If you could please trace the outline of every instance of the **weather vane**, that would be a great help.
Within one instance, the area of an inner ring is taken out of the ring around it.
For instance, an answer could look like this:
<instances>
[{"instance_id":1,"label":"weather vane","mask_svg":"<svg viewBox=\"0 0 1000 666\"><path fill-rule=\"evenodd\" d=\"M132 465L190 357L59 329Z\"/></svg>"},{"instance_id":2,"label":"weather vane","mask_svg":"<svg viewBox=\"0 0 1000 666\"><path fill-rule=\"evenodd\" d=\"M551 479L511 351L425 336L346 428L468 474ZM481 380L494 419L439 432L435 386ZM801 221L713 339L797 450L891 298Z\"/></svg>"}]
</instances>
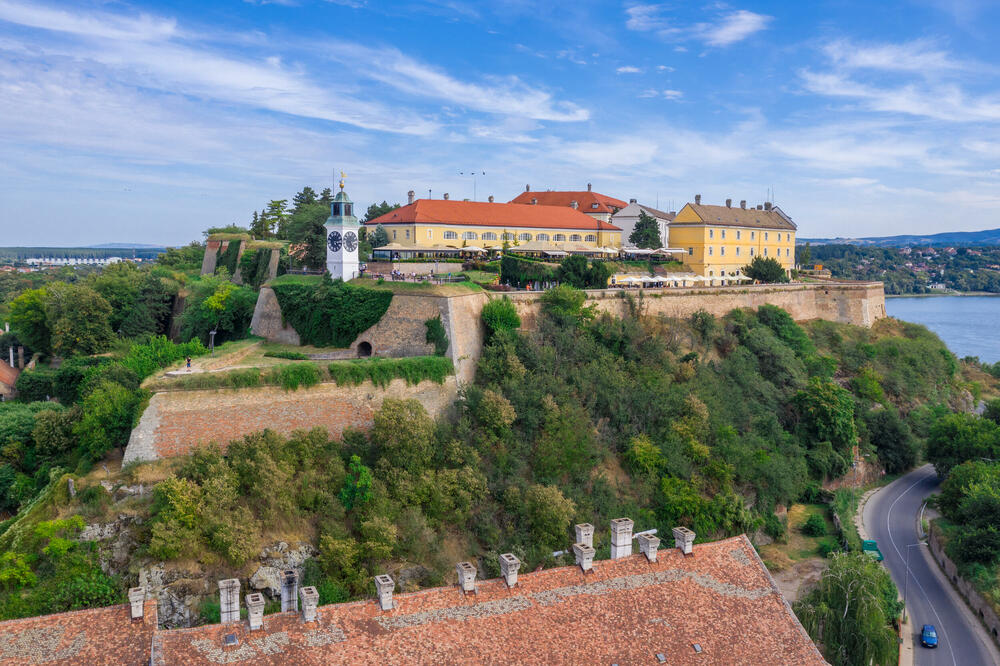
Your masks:
<instances>
[{"instance_id":1,"label":"weather vane","mask_svg":"<svg viewBox=\"0 0 1000 666\"><path fill-rule=\"evenodd\" d=\"M340 179L339 186L341 191L343 191L345 186L345 184L344 180L346 176L345 172L341 170L340 174L341 178Z\"/></svg>"}]
</instances>

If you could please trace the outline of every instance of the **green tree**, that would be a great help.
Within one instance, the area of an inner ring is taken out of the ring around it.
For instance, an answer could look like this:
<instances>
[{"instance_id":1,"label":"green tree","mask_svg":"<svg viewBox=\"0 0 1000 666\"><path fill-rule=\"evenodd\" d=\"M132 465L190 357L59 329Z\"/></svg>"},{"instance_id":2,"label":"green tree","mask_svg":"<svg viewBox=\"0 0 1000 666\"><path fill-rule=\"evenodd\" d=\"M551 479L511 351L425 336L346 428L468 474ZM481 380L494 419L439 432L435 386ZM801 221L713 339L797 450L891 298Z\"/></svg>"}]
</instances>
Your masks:
<instances>
[{"instance_id":1,"label":"green tree","mask_svg":"<svg viewBox=\"0 0 1000 666\"><path fill-rule=\"evenodd\" d=\"M93 461L100 459L107 451L114 447L124 447L127 443L136 418L138 409L147 395L145 391L131 391L117 383L102 381L81 403L83 417L75 424L73 432L79 440L80 449Z\"/></svg>"},{"instance_id":2,"label":"green tree","mask_svg":"<svg viewBox=\"0 0 1000 666\"><path fill-rule=\"evenodd\" d=\"M388 204L385 200L379 204L373 203L369 206L361 223L366 223L379 217L400 207L399 203L392 204Z\"/></svg>"},{"instance_id":3,"label":"green tree","mask_svg":"<svg viewBox=\"0 0 1000 666\"><path fill-rule=\"evenodd\" d=\"M377 225L375 230L372 234L370 240L371 246L374 248L382 247L389 244L389 236L382 224Z\"/></svg>"},{"instance_id":4,"label":"green tree","mask_svg":"<svg viewBox=\"0 0 1000 666\"><path fill-rule=\"evenodd\" d=\"M305 186L301 191L293 196L292 203L293 204L292 211L293 214L297 212L306 206L316 205L317 201L317 196L314 190L310 186Z\"/></svg>"},{"instance_id":5,"label":"green tree","mask_svg":"<svg viewBox=\"0 0 1000 666\"><path fill-rule=\"evenodd\" d=\"M62 282L55 282L48 286L48 296L46 300L45 317L51 331L51 344L53 353L66 357L76 354L88 355L101 352L107 349L114 336L110 324L112 310L108 301L90 287Z\"/></svg>"},{"instance_id":6,"label":"green tree","mask_svg":"<svg viewBox=\"0 0 1000 666\"><path fill-rule=\"evenodd\" d=\"M865 418L868 439L875 447L880 460L888 473L898 473L908 470L916 464L918 455L918 444L905 420L901 418L894 407L887 407L883 409L869 411Z\"/></svg>"},{"instance_id":7,"label":"green tree","mask_svg":"<svg viewBox=\"0 0 1000 666\"><path fill-rule=\"evenodd\" d=\"M659 224L655 218L647 214L644 210L640 210L640 214L633 230L629 237L629 243L638 248L657 249L664 246L660 233Z\"/></svg>"},{"instance_id":8,"label":"green tree","mask_svg":"<svg viewBox=\"0 0 1000 666\"><path fill-rule=\"evenodd\" d=\"M871 558L859 553L834 554L829 568L823 574L816 589L795 606L796 614L810 635L821 648L826 659L835 666L886 666L897 663L898 645L895 631L891 623L898 614L897 592L886 570Z\"/></svg>"},{"instance_id":9,"label":"green tree","mask_svg":"<svg viewBox=\"0 0 1000 666\"><path fill-rule=\"evenodd\" d=\"M480 315L490 336L502 331L514 331L520 327L521 321L514 304L508 297L492 299L484 305Z\"/></svg>"},{"instance_id":10,"label":"green tree","mask_svg":"<svg viewBox=\"0 0 1000 666\"><path fill-rule=\"evenodd\" d=\"M803 248L797 250L798 256L798 263L802 266L807 266L811 264L812 255L811 250L811 245L808 241Z\"/></svg>"},{"instance_id":11,"label":"green tree","mask_svg":"<svg viewBox=\"0 0 1000 666\"><path fill-rule=\"evenodd\" d=\"M789 281L788 275L779 261L775 258L766 258L759 254L753 258L750 264L743 267L742 272L749 278L764 283L780 283Z\"/></svg>"},{"instance_id":12,"label":"green tree","mask_svg":"<svg viewBox=\"0 0 1000 666\"><path fill-rule=\"evenodd\" d=\"M325 222L329 214L329 207L313 202L297 206L289 219L287 226L287 240L294 244L305 244L304 252L296 253L296 258L311 269L319 269L325 267L326 257L326 237Z\"/></svg>"},{"instance_id":13,"label":"green tree","mask_svg":"<svg viewBox=\"0 0 1000 666\"><path fill-rule=\"evenodd\" d=\"M14 299L10 304L10 315L12 324L19 337L30 347L45 354L51 353L51 329L46 314L48 298L48 291L44 288L28 289Z\"/></svg>"},{"instance_id":14,"label":"green tree","mask_svg":"<svg viewBox=\"0 0 1000 666\"><path fill-rule=\"evenodd\" d=\"M838 450L845 451L855 444L857 439L857 431L853 416L854 412L854 403L850 393L831 381L815 377L810 380L809 386L795 395L794 402L804 434L812 442L828 441Z\"/></svg>"},{"instance_id":15,"label":"green tree","mask_svg":"<svg viewBox=\"0 0 1000 666\"><path fill-rule=\"evenodd\" d=\"M429 466L433 455L434 423L420 402L414 399L404 400L387 398L374 416L371 437L373 447L377 455L385 459L390 466L416 474Z\"/></svg>"},{"instance_id":16,"label":"green tree","mask_svg":"<svg viewBox=\"0 0 1000 666\"><path fill-rule=\"evenodd\" d=\"M547 548L555 548L565 545L569 539L568 530L576 508L575 503L563 495L559 488L553 485L532 484L525 489L523 500L523 517L532 537L534 544Z\"/></svg>"},{"instance_id":17,"label":"green tree","mask_svg":"<svg viewBox=\"0 0 1000 666\"><path fill-rule=\"evenodd\" d=\"M289 216L287 209L287 200L270 200L263 216L265 218L267 227L269 234L280 239L286 239L288 231L287 227Z\"/></svg>"},{"instance_id":18,"label":"green tree","mask_svg":"<svg viewBox=\"0 0 1000 666\"><path fill-rule=\"evenodd\" d=\"M368 503L372 497L373 478L370 469L364 465L358 455L352 455L348 467L348 473L339 494L339 498L344 507L349 511L358 506Z\"/></svg>"},{"instance_id":19,"label":"green tree","mask_svg":"<svg viewBox=\"0 0 1000 666\"><path fill-rule=\"evenodd\" d=\"M968 460L1000 460L1000 426L992 421L972 414L953 413L942 416L931 427L927 442L927 458L934 466L939 476L946 477L954 467Z\"/></svg>"},{"instance_id":20,"label":"green tree","mask_svg":"<svg viewBox=\"0 0 1000 666\"><path fill-rule=\"evenodd\" d=\"M330 187L322 189L318 202L324 206L329 210L330 205L333 201L334 196Z\"/></svg>"}]
</instances>

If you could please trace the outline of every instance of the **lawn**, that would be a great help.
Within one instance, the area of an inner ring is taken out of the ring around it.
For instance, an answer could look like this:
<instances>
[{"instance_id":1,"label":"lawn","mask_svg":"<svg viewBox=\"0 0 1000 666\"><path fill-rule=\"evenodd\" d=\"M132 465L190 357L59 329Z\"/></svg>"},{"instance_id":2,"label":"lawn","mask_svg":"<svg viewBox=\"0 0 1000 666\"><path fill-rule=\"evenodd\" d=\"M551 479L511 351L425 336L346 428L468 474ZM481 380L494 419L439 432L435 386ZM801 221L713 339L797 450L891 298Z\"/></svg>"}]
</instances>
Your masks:
<instances>
[{"instance_id":1,"label":"lawn","mask_svg":"<svg viewBox=\"0 0 1000 666\"><path fill-rule=\"evenodd\" d=\"M417 294L439 296L457 296L482 291L481 286L469 281L441 284L421 283L385 280L378 281L366 278L356 278L351 280L349 284L376 289L382 289L391 291L395 294Z\"/></svg>"},{"instance_id":2,"label":"lawn","mask_svg":"<svg viewBox=\"0 0 1000 666\"><path fill-rule=\"evenodd\" d=\"M759 553L770 571L780 571L800 561L823 555L823 550L833 551L838 549L836 530L829 515L828 506L823 504L794 504L789 508L787 516L788 524L787 534L783 540L759 547ZM809 536L803 533L802 527L812 514L821 516L826 527L826 536Z\"/></svg>"}]
</instances>

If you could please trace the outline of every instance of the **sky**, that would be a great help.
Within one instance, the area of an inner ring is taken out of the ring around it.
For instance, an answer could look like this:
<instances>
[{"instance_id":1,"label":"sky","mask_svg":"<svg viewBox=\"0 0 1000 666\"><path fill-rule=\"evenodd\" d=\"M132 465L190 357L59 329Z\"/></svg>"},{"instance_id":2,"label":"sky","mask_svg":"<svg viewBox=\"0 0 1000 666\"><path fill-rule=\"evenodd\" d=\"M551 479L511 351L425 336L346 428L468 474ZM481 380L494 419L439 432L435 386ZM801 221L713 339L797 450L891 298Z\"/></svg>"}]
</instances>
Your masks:
<instances>
[{"instance_id":1,"label":"sky","mask_svg":"<svg viewBox=\"0 0 1000 666\"><path fill-rule=\"evenodd\" d=\"M404 202L411 188L419 196L509 200L525 189L593 190L674 211L700 193L704 203L774 201L798 223L800 237L847 237L1000 228L1000 49L1000 3L989 0L820 0L785 2L540 2L533 0L394 2L355 0L181 0L170 2L0 0L0 245L80 245L111 242L185 244L212 225L244 224L271 199L289 199L304 186L329 187L334 172L346 171L347 192L362 210L375 201Z\"/></svg>"}]
</instances>

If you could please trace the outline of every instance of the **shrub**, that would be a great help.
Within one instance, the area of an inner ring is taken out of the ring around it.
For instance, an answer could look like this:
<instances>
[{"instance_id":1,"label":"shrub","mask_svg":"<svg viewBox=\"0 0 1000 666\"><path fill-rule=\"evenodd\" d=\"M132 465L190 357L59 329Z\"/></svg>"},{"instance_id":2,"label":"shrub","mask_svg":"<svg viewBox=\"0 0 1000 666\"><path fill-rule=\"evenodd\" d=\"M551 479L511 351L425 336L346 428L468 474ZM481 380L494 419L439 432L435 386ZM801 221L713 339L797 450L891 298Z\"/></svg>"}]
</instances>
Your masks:
<instances>
[{"instance_id":1,"label":"shrub","mask_svg":"<svg viewBox=\"0 0 1000 666\"><path fill-rule=\"evenodd\" d=\"M124 358L120 361L121 365L133 371L138 378L143 379L153 374L158 370L187 357L196 357L209 353L198 339L181 344L177 344L162 335L151 337L147 342L140 344L133 344Z\"/></svg>"},{"instance_id":2,"label":"shrub","mask_svg":"<svg viewBox=\"0 0 1000 666\"><path fill-rule=\"evenodd\" d=\"M309 355L300 352L279 350L281 351L273 351L265 352L264 357L268 357L292 360L309 360Z\"/></svg>"},{"instance_id":3,"label":"shrub","mask_svg":"<svg viewBox=\"0 0 1000 666\"><path fill-rule=\"evenodd\" d=\"M387 386L392 379L399 378L405 379L408 385L414 385L426 380L432 380L439 384L443 384L447 377L454 374L454 365L449 357L410 357L398 359L374 359L333 362L328 367L330 378L335 382L342 385L357 385L369 379L378 386Z\"/></svg>"},{"instance_id":4,"label":"shrub","mask_svg":"<svg viewBox=\"0 0 1000 666\"><path fill-rule=\"evenodd\" d=\"M773 258L766 258L760 255L756 255L753 259L750 264L743 267L743 274L749 278L764 283L779 283L788 282L789 278L785 270L777 259Z\"/></svg>"},{"instance_id":5,"label":"shrub","mask_svg":"<svg viewBox=\"0 0 1000 666\"><path fill-rule=\"evenodd\" d=\"M54 383L56 372L47 368L38 368L31 370L25 370L20 373L15 384L19 399L24 402L34 402L47 400L54 395Z\"/></svg>"},{"instance_id":6,"label":"shrub","mask_svg":"<svg viewBox=\"0 0 1000 666\"><path fill-rule=\"evenodd\" d=\"M827 532L826 524L822 516L815 513L810 515L801 528L802 533L806 535L815 537L824 536Z\"/></svg>"},{"instance_id":7,"label":"shrub","mask_svg":"<svg viewBox=\"0 0 1000 666\"><path fill-rule=\"evenodd\" d=\"M426 334L425 338L427 343L433 344L435 348L435 354L438 356L444 356L447 351L449 344L440 316L425 320Z\"/></svg>"},{"instance_id":8,"label":"shrub","mask_svg":"<svg viewBox=\"0 0 1000 666\"><path fill-rule=\"evenodd\" d=\"M521 321L514 304L508 297L490 299L482 308L481 317L490 335L503 331L513 331L521 327Z\"/></svg>"},{"instance_id":9,"label":"shrub","mask_svg":"<svg viewBox=\"0 0 1000 666\"><path fill-rule=\"evenodd\" d=\"M304 344L346 348L364 331L377 323L387 311L392 298L392 291L353 286L340 281L334 282L326 275L318 285L289 282L274 283L272 287L282 311L282 318L293 327Z\"/></svg>"},{"instance_id":10,"label":"shrub","mask_svg":"<svg viewBox=\"0 0 1000 666\"><path fill-rule=\"evenodd\" d=\"M285 390L297 390L300 386L305 387L310 387L319 383L320 379L319 371L316 365L312 363L296 363L278 366L273 372L277 375L277 381Z\"/></svg>"}]
</instances>

